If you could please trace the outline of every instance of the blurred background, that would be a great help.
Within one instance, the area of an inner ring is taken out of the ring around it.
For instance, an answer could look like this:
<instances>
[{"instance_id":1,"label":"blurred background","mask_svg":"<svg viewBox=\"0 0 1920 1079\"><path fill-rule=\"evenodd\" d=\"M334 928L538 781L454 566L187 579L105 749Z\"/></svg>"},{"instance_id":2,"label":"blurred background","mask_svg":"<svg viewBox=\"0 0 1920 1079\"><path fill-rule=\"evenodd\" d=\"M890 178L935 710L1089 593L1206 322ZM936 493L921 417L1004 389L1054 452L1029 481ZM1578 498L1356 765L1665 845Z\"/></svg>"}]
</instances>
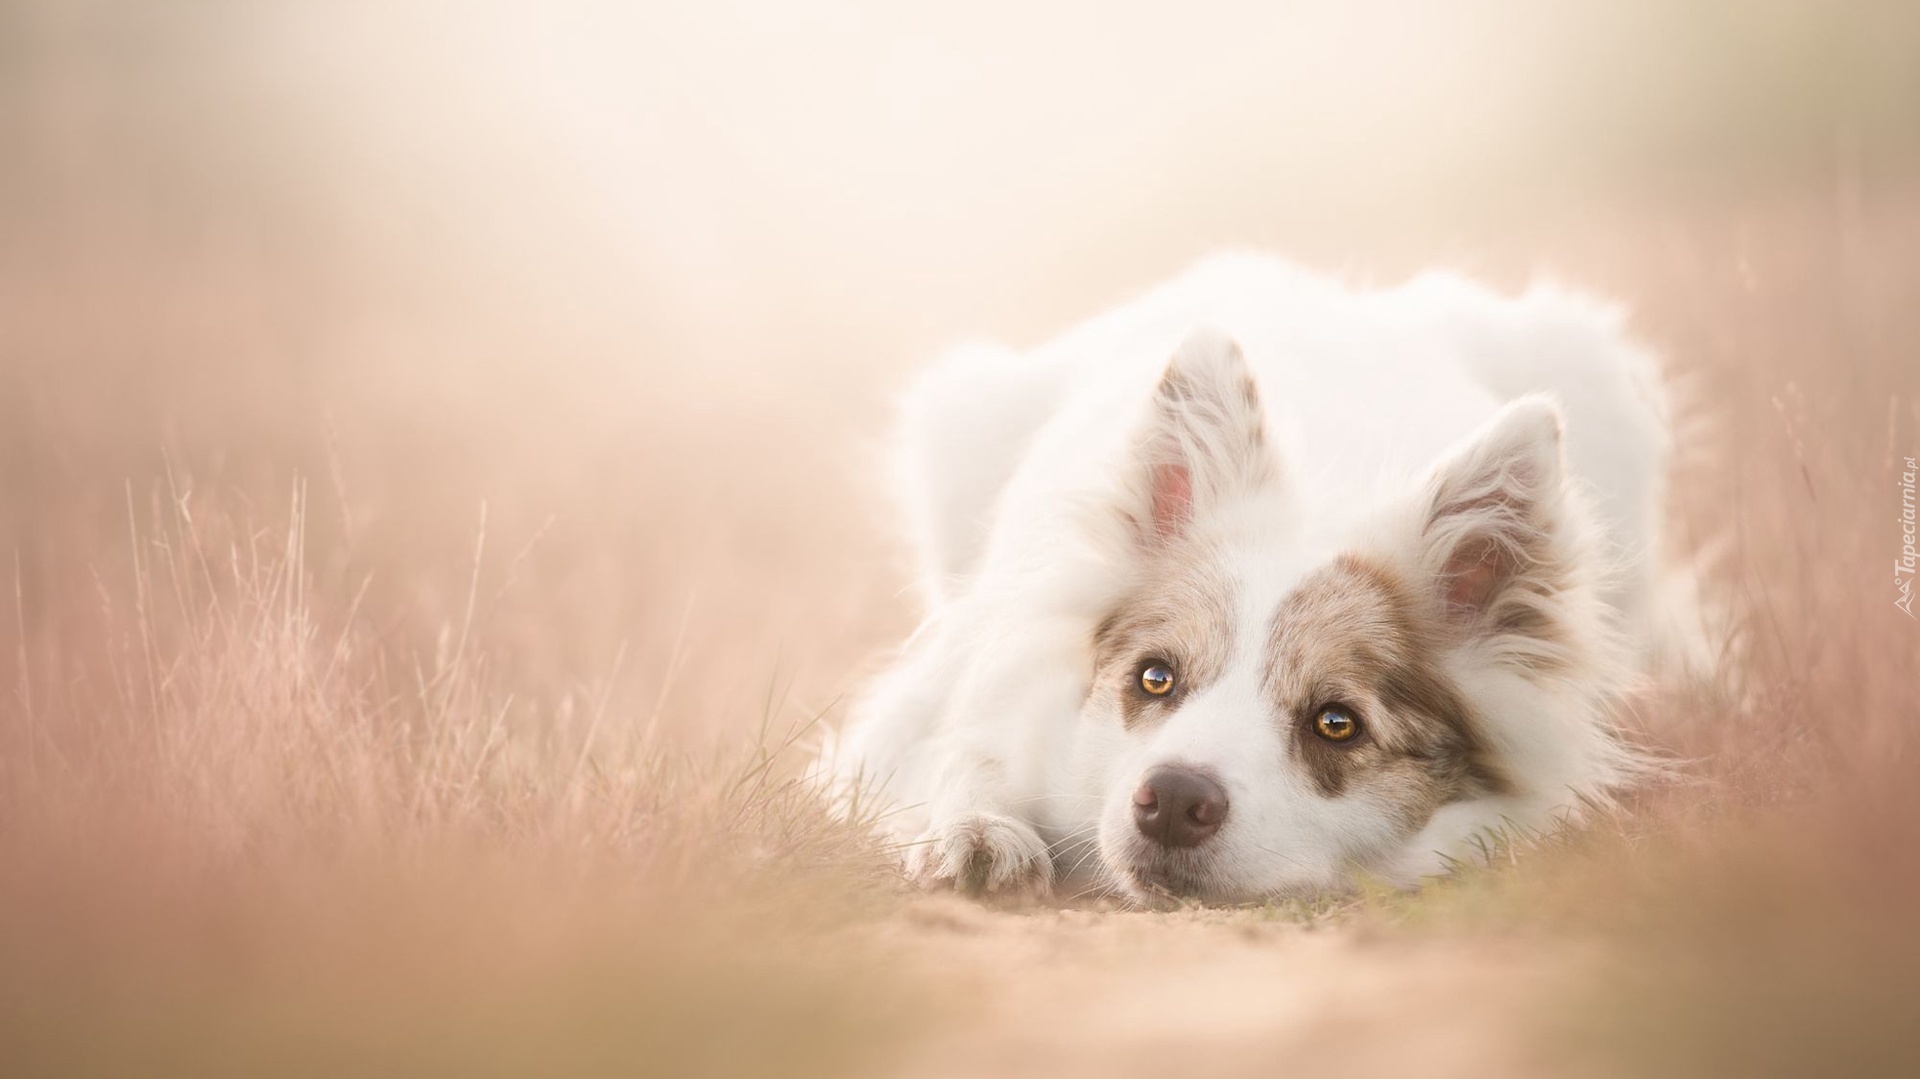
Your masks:
<instances>
[{"instance_id":1,"label":"blurred background","mask_svg":"<svg viewBox=\"0 0 1920 1079\"><path fill-rule=\"evenodd\" d=\"M824 704L900 583L872 563L891 549L867 454L907 368L949 343L985 335L1030 344L1224 246L1268 247L1330 270L1384 283L1436 262L1516 281L1536 269L1681 307L1700 270L1756 259L1779 221L1819 236L1822 275L1848 273L1887 213L1907 221L1920 136L1920 12L1902 3L1187 4L1174 14L1151 5L688 4L10 0L0 7L0 490L0 547L19 552L25 580L57 578L77 527L122 536L128 491L149 493L166 460L200 487L242 490L266 512L306 476L323 570L343 582L371 574L375 608L430 632L459 604L484 502L496 576L525 551L498 620L506 634L537 603L539 627L510 650L536 681L612 671L620 641L643 667L724 629L733 683L790 675ZM1888 393L1888 373L1855 349L1847 365ZM1686 362L1733 361L1687 342Z\"/></svg>"},{"instance_id":2,"label":"blurred background","mask_svg":"<svg viewBox=\"0 0 1920 1079\"><path fill-rule=\"evenodd\" d=\"M350 696L380 730L409 684L433 706L405 721L412 740L452 713L449 671L486 656L473 701L558 752L556 770L516 772L525 800L576 798L608 732L645 729L648 761L836 711L873 656L914 621L875 459L891 394L940 347L984 336L1028 346L1224 247L1263 247L1366 284L1445 264L1514 287L1541 272L1618 297L1690 406L1674 509L1681 533L1750 620L1739 645L1750 674L1712 698L1713 725L1641 716L1663 748L1698 761L1718 800L1761 808L1891 775L1913 739L1919 632L1891 607L1900 458L1920 448L1920 6L1895 0L1233 3L686 3L172 0L0 0L0 558L13 602L0 627L15 813L29 803L20 763L36 745L81 758L99 714L172 715L198 738L220 719L185 673L235 635L231 595L300 606L289 647L376 660ZM224 822L256 855L277 833L239 816ZM462 797L493 774L487 734ZM287 586L260 551L298 551ZM343 829L329 795L306 808Z\"/></svg>"}]
</instances>

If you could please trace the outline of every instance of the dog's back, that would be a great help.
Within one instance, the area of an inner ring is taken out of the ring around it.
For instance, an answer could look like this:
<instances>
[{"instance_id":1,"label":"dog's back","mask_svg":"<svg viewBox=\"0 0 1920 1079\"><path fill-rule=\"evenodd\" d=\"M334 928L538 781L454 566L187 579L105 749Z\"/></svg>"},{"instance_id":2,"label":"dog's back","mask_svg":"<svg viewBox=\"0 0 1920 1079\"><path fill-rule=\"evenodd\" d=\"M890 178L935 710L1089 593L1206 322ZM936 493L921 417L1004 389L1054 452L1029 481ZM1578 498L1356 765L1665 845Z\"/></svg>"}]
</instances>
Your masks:
<instances>
[{"instance_id":1,"label":"dog's back","mask_svg":"<svg viewBox=\"0 0 1920 1079\"><path fill-rule=\"evenodd\" d=\"M1607 598L1654 648L1694 655L1702 649L1685 572L1662 564L1661 514L1670 444L1668 408L1654 360L1626 336L1618 310L1591 297L1543 283L1511 298L1452 274L1427 274L1391 291L1357 291L1264 255L1230 255L1211 258L1169 283L1026 354L984 343L953 350L928 369L903 398L897 431L896 486L915 541L923 593L936 605L964 587L984 549L1001 493L1045 424L1061 421L1062 403L1087 384L1150 383L1179 339L1196 326L1212 326L1239 341L1253 363L1284 459L1322 463L1303 480L1320 483L1322 508L1355 501L1355 484L1398 481L1508 401L1539 392L1555 397L1566 419L1568 469L1585 485L1602 528L1612 574Z\"/></svg>"}]
</instances>

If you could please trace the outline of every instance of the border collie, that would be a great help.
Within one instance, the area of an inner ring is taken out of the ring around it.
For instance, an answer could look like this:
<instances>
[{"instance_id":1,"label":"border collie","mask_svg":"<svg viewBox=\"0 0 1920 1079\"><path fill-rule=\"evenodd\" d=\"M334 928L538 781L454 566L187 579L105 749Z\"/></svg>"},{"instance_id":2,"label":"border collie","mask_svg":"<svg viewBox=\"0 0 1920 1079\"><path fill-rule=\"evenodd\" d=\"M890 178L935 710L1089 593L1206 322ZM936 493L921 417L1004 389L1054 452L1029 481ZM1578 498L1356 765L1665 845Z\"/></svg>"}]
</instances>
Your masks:
<instances>
[{"instance_id":1,"label":"border collie","mask_svg":"<svg viewBox=\"0 0 1920 1079\"><path fill-rule=\"evenodd\" d=\"M1470 854L1489 831L1545 829L1590 813L1647 768L1615 723L1623 695L1679 638L1678 568L1663 564L1660 521L1670 443L1667 409L1653 359L1624 335L1618 313L1597 300L1545 285L1511 298L1443 273L1385 291L1361 291L1263 256L1220 256L1033 351L963 347L928 369L904 399L895 458L899 490L917 553L926 619L861 698L823 763L841 793L898 845L908 874L923 884L986 891L1109 888L1150 904L1173 896L1223 904L1344 889L1362 875L1408 886Z\"/></svg>"}]
</instances>

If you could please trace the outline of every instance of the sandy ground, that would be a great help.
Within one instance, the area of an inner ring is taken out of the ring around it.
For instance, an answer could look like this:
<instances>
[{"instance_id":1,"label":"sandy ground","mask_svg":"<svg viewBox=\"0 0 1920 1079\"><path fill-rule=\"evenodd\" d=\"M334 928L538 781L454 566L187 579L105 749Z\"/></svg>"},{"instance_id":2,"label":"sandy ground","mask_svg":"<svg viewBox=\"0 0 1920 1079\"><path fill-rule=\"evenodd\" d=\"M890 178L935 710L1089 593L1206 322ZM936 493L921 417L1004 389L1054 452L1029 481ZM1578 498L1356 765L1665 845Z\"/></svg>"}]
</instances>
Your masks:
<instances>
[{"instance_id":1,"label":"sandy ground","mask_svg":"<svg viewBox=\"0 0 1920 1079\"><path fill-rule=\"evenodd\" d=\"M1068 1076L1173 1075L1267 1076L1283 1063L1287 1071L1338 1067L1343 1074L1388 1074L1416 1064L1423 1075L1526 1075L1537 1067L1520 1014L1534 1006L1541 986L1563 984L1577 951L1562 942L1493 938L1422 940L1339 923L1313 927L1254 914L1197 910L1173 914L1077 911L1014 913L986 910L958 899L928 899L877 931L882 947L952 985L956 1022L940 1024L904 1061L905 1074L945 1077L991 1074Z\"/></svg>"}]
</instances>

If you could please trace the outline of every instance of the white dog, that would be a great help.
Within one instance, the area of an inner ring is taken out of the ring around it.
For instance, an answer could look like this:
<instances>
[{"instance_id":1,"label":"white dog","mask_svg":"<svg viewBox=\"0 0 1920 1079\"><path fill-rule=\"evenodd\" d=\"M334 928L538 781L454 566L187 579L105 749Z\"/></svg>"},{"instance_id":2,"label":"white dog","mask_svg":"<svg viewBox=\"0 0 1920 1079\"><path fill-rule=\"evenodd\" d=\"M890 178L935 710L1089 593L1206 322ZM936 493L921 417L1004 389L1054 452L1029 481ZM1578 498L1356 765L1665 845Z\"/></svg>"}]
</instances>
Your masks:
<instances>
[{"instance_id":1,"label":"white dog","mask_svg":"<svg viewBox=\"0 0 1920 1079\"><path fill-rule=\"evenodd\" d=\"M1175 281L1024 355L991 346L960 350L929 370L905 399L897 461L928 609L925 621L861 701L825 763L844 797L863 800L920 882L983 889L1109 886L1146 901L1171 895L1224 903L1342 888L1359 872L1406 884L1442 871L1490 828L1539 828L1605 803L1642 765L1614 728L1614 706L1666 637L1659 519L1670 436L1656 370L1604 304L1547 287L1508 299L1453 276L1428 276L1391 291L1361 292L1261 256L1209 260Z\"/></svg>"}]
</instances>

